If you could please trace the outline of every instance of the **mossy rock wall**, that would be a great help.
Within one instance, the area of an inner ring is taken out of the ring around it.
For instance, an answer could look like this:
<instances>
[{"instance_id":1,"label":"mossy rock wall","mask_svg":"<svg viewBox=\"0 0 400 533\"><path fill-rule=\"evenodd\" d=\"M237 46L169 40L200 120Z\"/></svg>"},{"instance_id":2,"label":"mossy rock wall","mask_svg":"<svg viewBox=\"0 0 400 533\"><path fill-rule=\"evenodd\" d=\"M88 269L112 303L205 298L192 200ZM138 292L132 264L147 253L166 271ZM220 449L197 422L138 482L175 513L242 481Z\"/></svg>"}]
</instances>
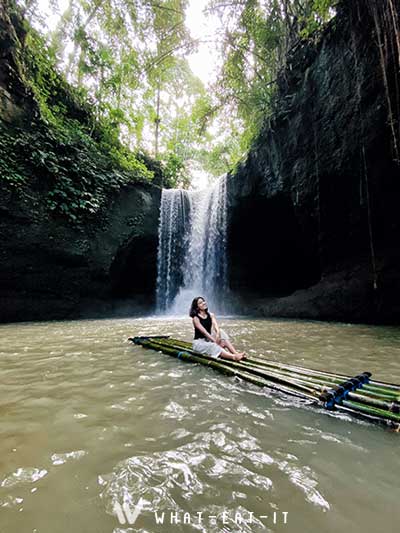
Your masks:
<instances>
[{"instance_id":1,"label":"mossy rock wall","mask_svg":"<svg viewBox=\"0 0 400 533\"><path fill-rule=\"evenodd\" d=\"M145 180L150 173L143 164L131 157L126 168L121 168L112 153L113 149L118 152L120 146L102 131L102 125L95 122L85 102L80 101L75 91L46 63L46 70L58 94L44 106L37 87L33 91L28 66L35 58L27 58L26 33L22 16L12 0L5 0L0 5L0 290L1 297L0 321L42 320L138 313L153 308L155 292L160 189ZM52 112L59 107L63 113L57 116Z\"/></svg>"}]
</instances>

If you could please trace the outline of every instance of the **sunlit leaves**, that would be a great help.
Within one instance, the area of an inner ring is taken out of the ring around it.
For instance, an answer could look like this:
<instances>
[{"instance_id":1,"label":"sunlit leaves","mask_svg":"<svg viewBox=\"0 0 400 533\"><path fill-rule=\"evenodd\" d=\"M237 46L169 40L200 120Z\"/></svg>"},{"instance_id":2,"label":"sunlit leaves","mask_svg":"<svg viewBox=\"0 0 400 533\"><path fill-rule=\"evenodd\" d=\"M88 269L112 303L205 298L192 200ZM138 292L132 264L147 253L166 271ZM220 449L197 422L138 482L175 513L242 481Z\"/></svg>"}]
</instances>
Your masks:
<instances>
[{"instance_id":1,"label":"sunlit leaves","mask_svg":"<svg viewBox=\"0 0 400 533\"><path fill-rule=\"evenodd\" d=\"M105 125L110 139L122 141L126 147L148 151L160 158L168 168L170 183L186 183L181 165L199 160L213 175L229 169L242 158L272 107L278 74L285 65L287 54L299 39L311 39L333 14L334 0L209 0L208 11L220 16L224 33L217 35L216 52L222 58L219 81L206 92L202 84L190 71L186 57L196 46L185 25L185 11L189 0L69 0L56 29L51 36L52 50L69 81L89 96L95 104L96 118ZM36 0L19 0L33 5ZM29 16L34 17L36 12L32 8ZM43 94L49 91L42 83Z\"/></svg>"},{"instance_id":2,"label":"sunlit leaves","mask_svg":"<svg viewBox=\"0 0 400 533\"><path fill-rule=\"evenodd\" d=\"M252 138L257 134L266 118L271 112L278 74L285 67L286 57L295 43L310 36L317 30L321 29L326 21L334 14L333 7L336 2L332 0L253 0L241 1L209 0L209 10L219 15L226 29L221 44L222 55L224 59L219 78L214 90L222 108L230 108L232 117L240 116L245 127L236 131L239 138L234 142L224 142L214 149L217 161L225 161L225 154L230 153L231 165L240 159L243 150L250 146ZM231 123L232 135L235 136L235 128Z\"/></svg>"}]
</instances>

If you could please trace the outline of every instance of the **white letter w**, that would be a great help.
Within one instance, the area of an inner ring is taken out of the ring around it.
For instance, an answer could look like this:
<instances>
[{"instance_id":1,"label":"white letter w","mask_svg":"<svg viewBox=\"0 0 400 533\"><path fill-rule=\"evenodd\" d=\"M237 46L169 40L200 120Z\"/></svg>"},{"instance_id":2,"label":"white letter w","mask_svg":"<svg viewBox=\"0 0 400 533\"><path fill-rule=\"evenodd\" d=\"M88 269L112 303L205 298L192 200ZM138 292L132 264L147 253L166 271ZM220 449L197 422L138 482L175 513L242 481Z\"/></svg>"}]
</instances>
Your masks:
<instances>
[{"instance_id":1,"label":"white letter w","mask_svg":"<svg viewBox=\"0 0 400 533\"><path fill-rule=\"evenodd\" d=\"M125 502L121 505L119 502L115 502L113 509L121 525L125 524L127 521L131 525L133 525L141 512L143 508L145 501L144 499L140 498L137 504L132 511L132 510L127 502Z\"/></svg>"}]
</instances>

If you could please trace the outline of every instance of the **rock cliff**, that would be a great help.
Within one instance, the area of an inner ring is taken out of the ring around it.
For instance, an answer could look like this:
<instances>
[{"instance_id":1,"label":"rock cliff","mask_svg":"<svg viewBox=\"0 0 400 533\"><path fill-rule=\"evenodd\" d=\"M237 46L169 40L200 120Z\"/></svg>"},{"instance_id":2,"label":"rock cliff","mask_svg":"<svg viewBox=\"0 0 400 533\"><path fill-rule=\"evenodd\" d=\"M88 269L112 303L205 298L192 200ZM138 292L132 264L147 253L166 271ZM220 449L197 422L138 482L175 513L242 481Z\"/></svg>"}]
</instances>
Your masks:
<instances>
[{"instance_id":1,"label":"rock cliff","mask_svg":"<svg viewBox=\"0 0 400 533\"><path fill-rule=\"evenodd\" d=\"M33 191L22 196L0 195L0 231L1 237L0 260L0 290L1 294L0 321L15 321L26 320L127 315L149 311L154 304L155 290L160 189L150 185L137 184L126 186L109 197L104 211L83 227L75 227L58 220L51 220L38 194Z\"/></svg>"},{"instance_id":2,"label":"rock cliff","mask_svg":"<svg viewBox=\"0 0 400 533\"><path fill-rule=\"evenodd\" d=\"M140 181L129 183L129 176L119 179L120 173L113 168L106 155L101 154L101 163L96 161L97 153L91 158L85 146L56 142L49 126L40 118L40 108L27 80L24 70L23 51L26 34L21 16L9 0L0 4L0 170L2 174L0 182L0 322L8 321L124 315L147 311L154 306L157 256L158 220L161 191L159 187ZM64 194L69 191L84 198L100 199L78 224L74 214L69 218L51 210L54 193ZM74 120L86 120L90 116L87 110L75 102L65 85L60 82L61 89L65 87L65 93L60 95ZM35 146L38 163L36 168L30 167L32 149L24 138L24 133L32 139L40 138L43 148ZM80 174L78 163L80 153L84 155L91 166L92 180ZM20 165L13 175L9 166L18 160ZM79 189L79 180L86 180L87 191ZM96 183L96 168L103 174ZM62 190L58 184L63 178L66 189ZM75 166L79 169L72 176L70 167ZM63 164L66 174L58 174ZM21 151L26 155L28 163L24 162ZM8 145L4 140L8 134Z\"/></svg>"},{"instance_id":3,"label":"rock cliff","mask_svg":"<svg viewBox=\"0 0 400 533\"><path fill-rule=\"evenodd\" d=\"M314 45L299 43L288 58L287 68L281 73L274 114L265 124L246 160L230 178L228 187L230 211L229 242L230 286L239 297L241 311L276 316L373 322L398 322L400 315L400 251L398 243L400 221L398 203L400 188L399 164L396 153L398 114L389 116L399 103L398 82L399 68L395 29L383 25L383 16L376 1L341 1L338 14ZM379 53L381 42L385 63Z\"/></svg>"}]
</instances>

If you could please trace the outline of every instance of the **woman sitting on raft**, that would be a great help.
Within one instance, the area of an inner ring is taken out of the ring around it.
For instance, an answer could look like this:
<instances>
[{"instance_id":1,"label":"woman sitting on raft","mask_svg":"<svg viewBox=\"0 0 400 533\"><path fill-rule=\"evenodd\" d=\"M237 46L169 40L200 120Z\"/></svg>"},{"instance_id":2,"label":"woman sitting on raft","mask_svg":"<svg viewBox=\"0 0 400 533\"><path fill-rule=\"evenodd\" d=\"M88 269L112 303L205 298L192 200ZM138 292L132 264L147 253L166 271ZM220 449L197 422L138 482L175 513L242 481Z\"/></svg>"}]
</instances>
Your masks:
<instances>
[{"instance_id":1,"label":"woman sitting on raft","mask_svg":"<svg viewBox=\"0 0 400 533\"><path fill-rule=\"evenodd\" d=\"M201 297L197 297L192 302L190 313L194 327L194 333L193 350L211 356L215 358L219 357L236 361L244 359L246 354L243 352L237 352L235 348L230 341L228 336L218 325L214 314L209 313L206 301Z\"/></svg>"}]
</instances>

